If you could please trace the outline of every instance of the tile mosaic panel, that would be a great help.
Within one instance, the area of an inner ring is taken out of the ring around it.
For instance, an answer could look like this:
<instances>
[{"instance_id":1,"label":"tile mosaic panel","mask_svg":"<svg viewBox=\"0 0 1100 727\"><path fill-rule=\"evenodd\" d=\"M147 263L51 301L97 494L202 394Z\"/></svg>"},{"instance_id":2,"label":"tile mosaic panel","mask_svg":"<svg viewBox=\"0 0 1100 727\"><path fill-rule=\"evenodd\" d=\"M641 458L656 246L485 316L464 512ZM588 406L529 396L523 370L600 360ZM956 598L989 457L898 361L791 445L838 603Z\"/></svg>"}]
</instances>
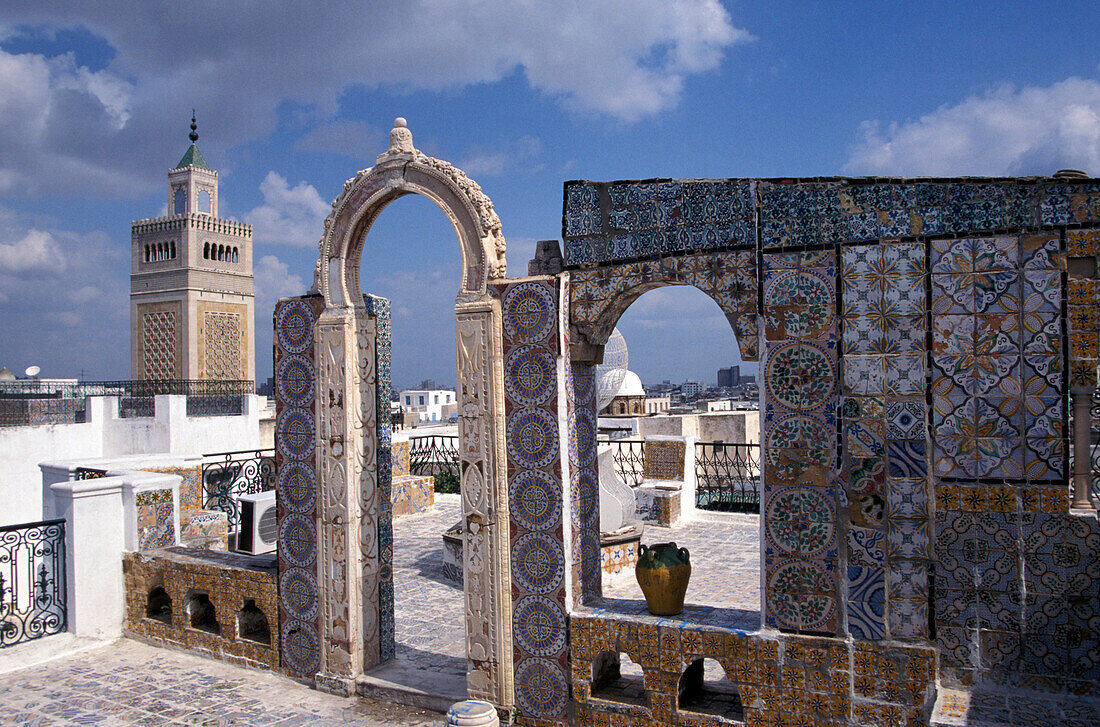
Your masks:
<instances>
[{"instance_id":1,"label":"tile mosaic panel","mask_svg":"<svg viewBox=\"0 0 1100 727\"><path fill-rule=\"evenodd\" d=\"M645 442L643 468L643 477L649 479L672 480L684 480L685 442L654 439L649 439Z\"/></svg>"},{"instance_id":2,"label":"tile mosaic panel","mask_svg":"<svg viewBox=\"0 0 1100 727\"><path fill-rule=\"evenodd\" d=\"M274 311L274 337L276 420L276 442L279 598L278 620L280 664L288 673L310 679L318 672L320 663L320 641L318 627L318 610L316 502L318 491L318 478L315 466L314 402L315 380L284 381L280 375L314 376L314 324L324 305L320 295L280 300ZM300 366L280 366L287 359L302 361ZM287 392L301 392L288 397Z\"/></svg>"},{"instance_id":3,"label":"tile mosaic panel","mask_svg":"<svg viewBox=\"0 0 1100 727\"><path fill-rule=\"evenodd\" d=\"M933 442L934 472L942 478L1023 481L1056 481L1065 475L1065 436L1062 407L1060 309L1061 294L1059 236L1043 235L935 240L931 244L932 319L933 323L932 380L934 433Z\"/></svg>"},{"instance_id":4,"label":"tile mosaic panel","mask_svg":"<svg viewBox=\"0 0 1100 727\"><path fill-rule=\"evenodd\" d=\"M602 593L601 563L605 560L600 544L599 521L599 478L596 451L595 407L596 402L595 367L577 362L566 366L567 415L569 423L569 462L572 562L574 590L573 595L574 606L597 599Z\"/></svg>"},{"instance_id":5,"label":"tile mosaic panel","mask_svg":"<svg viewBox=\"0 0 1100 727\"><path fill-rule=\"evenodd\" d=\"M501 297L503 332L503 360L509 495L511 554L512 621L515 697L517 706L525 717L549 720L562 719L569 701L567 640L566 589L566 552L561 454L562 441L558 423L559 412L558 349L559 290L554 279L540 279L493 287L493 294ZM574 420L574 437L583 428ZM578 454L595 447L577 446ZM591 411L595 404L590 403L583 411Z\"/></svg>"},{"instance_id":6,"label":"tile mosaic panel","mask_svg":"<svg viewBox=\"0 0 1100 727\"><path fill-rule=\"evenodd\" d=\"M570 321L592 341L606 341L622 313L644 292L667 285L691 285L703 291L719 305L736 334L742 359L753 362L758 358L756 253L753 249L719 253L707 253L622 264L614 267L578 270L571 273L569 293Z\"/></svg>"},{"instance_id":7,"label":"tile mosaic panel","mask_svg":"<svg viewBox=\"0 0 1100 727\"><path fill-rule=\"evenodd\" d=\"M143 551L172 546L176 541L175 512L172 489L158 489L142 491L136 494L136 510L138 541L139 550Z\"/></svg>"},{"instance_id":8,"label":"tile mosaic panel","mask_svg":"<svg viewBox=\"0 0 1100 727\"><path fill-rule=\"evenodd\" d=\"M379 582L378 604L379 618L379 657L381 662L393 658L396 652L394 620L394 591L392 566L393 544L392 524L394 496L393 488L394 453L391 434L392 424L388 415L378 415L376 419L378 508ZM388 299L370 295L363 295L367 313L375 319L376 329L375 346L376 412L389 412L391 380L391 305ZM407 489L409 507L413 512L434 502L434 485L423 484ZM400 463L408 474L408 461ZM408 457L407 442L403 453Z\"/></svg>"},{"instance_id":9,"label":"tile mosaic panel","mask_svg":"<svg viewBox=\"0 0 1100 727\"><path fill-rule=\"evenodd\" d=\"M924 242L885 242L878 244L844 246L841 251L841 308L843 388L842 448L847 479L848 520L865 541L870 538L881 544L874 559L861 554L860 561L874 564L873 573L891 586L881 608L873 608L849 595L847 618L849 633L859 638L924 638L927 628L920 625L921 612L927 616L927 596L901 596L893 587L894 574L930 558L927 489L928 463L925 392L926 308L926 252ZM866 565L853 569L850 559L848 590L859 592L857 578L868 578ZM849 558L855 553L850 542Z\"/></svg>"},{"instance_id":10,"label":"tile mosaic panel","mask_svg":"<svg viewBox=\"0 0 1100 727\"><path fill-rule=\"evenodd\" d=\"M836 461L836 422L838 395L835 307L836 267L833 252L766 254L763 263L763 287L765 338L763 370L765 411L763 416L766 615L767 625L784 630L835 633L841 600L838 592L838 532L836 527L837 491L831 484ZM866 447L873 448L874 432L866 432Z\"/></svg>"}]
</instances>

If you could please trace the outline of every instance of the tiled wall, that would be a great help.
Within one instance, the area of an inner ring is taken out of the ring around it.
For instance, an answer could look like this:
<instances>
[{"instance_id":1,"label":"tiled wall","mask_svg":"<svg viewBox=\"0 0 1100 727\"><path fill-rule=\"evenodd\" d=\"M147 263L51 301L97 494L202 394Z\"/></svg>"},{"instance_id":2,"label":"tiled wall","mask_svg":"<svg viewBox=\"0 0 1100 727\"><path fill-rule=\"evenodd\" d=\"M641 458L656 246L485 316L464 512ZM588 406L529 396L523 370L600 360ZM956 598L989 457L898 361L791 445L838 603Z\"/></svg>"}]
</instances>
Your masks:
<instances>
[{"instance_id":1,"label":"tiled wall","mask_svg":"<svg viewBox=\"0 0 1100 727\"><path fill-rule=\"evenodd\" d=\"M269 559L264 560L268 565L259 565L259 559L227 553L160 551L152 557L136 553L125 553L123 560L126 607L124 627L129 634L150 641L196 651L230 663L265 668L279 668L278 599L276 593L276 571ZM220 632L216 634L192 628L186 611L188 594L194 590L204 592L213 604ZM266 644L242 637L238 630L237 615L250 599L268 620L270 642ZM171 599L171 614L168 624L147 616L148 594L159 585Z\"/></svg>"},{"instance_id":2,"label":"tiled wall","mask_svg":"<svg viewBox=\"0 0 1100 727\"><path fill-rule=\"evenodd\" d=\"M500 296L502 308L505 407L510 519L513 652L516 703L523 714L548 722L565 721L569 698L566 621L566 555L558 401L558 286L554 279L538 279L494 287L493 294Z\"/></svg>"},{"instance_id":3,"label":"tiled wall","mask_svg":"<svg viewBox=\"0 0 1100 727\"><path fill-rule=\"evenodd\" d=\"M697 713L678 705L678 691L684 671L697 659L711 658L720 664L727 679L737 688L744 711L744 725L793 724L903 726L927 724L934 693L935 656L931 647L871 646L832 639L783 635L767 636L683 622L676 619L604 613L573 615L570 620L573 694L580 725L587 727L644 727L650 725L705 725L728 724L711 715ZM642 704L630 704L591 694L595 661L605 652L626 654L644 673Z\"/></svg>"},{"instance_id":4,"label":"tiled wall","mask_svg":"<svg viewBox=\"0 0 1100 727\"><path fill-rule=\"evenodd\" d=\"M839 384L835 298L836 263L833 250L764 254L763 259L763 316L765 325L763 371L765 405L762 424L763 518L765 566L765 614L767 625L785 630L816 633L836 633L839 623L839 532L836 466L836 414Z\"/></svg>"},{"instance_id":5,"label":"tiled wall","mask_svg":"<svg viewBox=\"0 0 1100 727\"><path fill-rule=\"evenodd\" d=\"M926 410L926 245L921 242L885 242L881 244L844 246L841 250L840 286L842 381L841 425L847 508L847 628L855 638L928 638L928 562L931 557Z\"/></svg>"},{"instance_id":6,"label":"tiled wall","mask_svg":"<svg viewBox=\"0 0 1100 727\"><path fill-rule=\"evenodd\" d=\"M944 678L962 683L981 678L1053 689L1094 692L1100 669L1098 531L1097 518L1068 511L1068 381L1089 393L1100 357L1100 295L1095 270L1100 237L1093 228L1100 219L1100 185L1093 180L1022 179L893 181L822 179L818 180L695 180L566 184L563 225L566 265L573 280L569 316L581 345L601 342L628 305L643 291L666 284L702 284L680 272L704 260L744 271L742 289L759 286L763 391L765 602L766 623L782 630L854 636L853 671L864 661L874 668L853 678L845 722L902 723L907 708L892 683L905 680L893 638L939 647ZM1080 261L1066 284L1066 253ZM743 330L727 310L744 352ZM574 688L584 669L573 663Z\"/></svg>"},{"instance_id":7,"label":"tiled wall","mask_svg":"<svg viewBox=\"0 0 1100 727\"><path fill-rule=\"evenodd\" d=\"M274 340L276 419L277 514L279 526L278 564L279 568L279 618L281 661L284 669L294 675L312 679L320 665L320 643L317 618L320 595L317 580L317 540L316 517L318 482L315 460L315 435L314 408L316 377L314 358L314 325L323 307L322 297L314 295L278 301L274 313Z\"/></svg>"}]
</instances>

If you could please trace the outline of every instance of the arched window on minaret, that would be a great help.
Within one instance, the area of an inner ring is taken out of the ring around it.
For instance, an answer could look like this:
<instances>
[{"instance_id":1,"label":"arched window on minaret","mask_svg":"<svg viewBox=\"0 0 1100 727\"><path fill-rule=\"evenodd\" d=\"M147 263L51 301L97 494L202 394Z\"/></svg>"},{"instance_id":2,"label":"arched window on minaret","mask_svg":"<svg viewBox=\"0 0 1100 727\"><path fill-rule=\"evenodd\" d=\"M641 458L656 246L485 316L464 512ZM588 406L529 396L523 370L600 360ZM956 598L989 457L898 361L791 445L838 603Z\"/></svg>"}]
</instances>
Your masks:
<instances>
[{"instance_id":1,"label":"arched window on minaret","mask_svg":"<svg viewBox=\"0 0 1100 727\"><path fill-rule=\"evenodd\" d=\"M238 263L238 248L234 247L233 249L232 258L232 262L234 263Z\"/></svg>"},{"instance_id":2,"label":"arched window on minaret","mask_svg":"<svg viewBox=\"0 0 1100 727\"><path fill-rule=\"evenodd\" d=\"M171 241L169 244L170 248L169 256L171 260L176 258L176 248L175 241Z\"/></svg>"},{"instance_id":3,"label":"arched window on minaret","mask_svg":"<svg viewBox=\"0 0 1100 727\"><path fill-rule=\"evenodd\" d=\"M148 263L150 258L150 249L148 245L144 245L144 262Z\"/></svg>"},{"instance_id":4,"label":"arched window on minaret","mask_svg":"<svg viewBox=\"0 0 1100 727\"><path fill-rule=\"evenodd\" d=\"M177 215L185 214L186 210L186 194L184 188L177 188L174 193L173 202L173 213Z\"/></svg>"},{"instance_id":5,"label":"arched window on minaret","mask_svg":"<svg viewBox=\"0 0 1100 727\"><path fill-rule=\"evenodd\" d=\"M197 197L197 211L208 214L211 214L211 199L209 191L205 190L200 190Z\"/></svg>"}]
</instances>

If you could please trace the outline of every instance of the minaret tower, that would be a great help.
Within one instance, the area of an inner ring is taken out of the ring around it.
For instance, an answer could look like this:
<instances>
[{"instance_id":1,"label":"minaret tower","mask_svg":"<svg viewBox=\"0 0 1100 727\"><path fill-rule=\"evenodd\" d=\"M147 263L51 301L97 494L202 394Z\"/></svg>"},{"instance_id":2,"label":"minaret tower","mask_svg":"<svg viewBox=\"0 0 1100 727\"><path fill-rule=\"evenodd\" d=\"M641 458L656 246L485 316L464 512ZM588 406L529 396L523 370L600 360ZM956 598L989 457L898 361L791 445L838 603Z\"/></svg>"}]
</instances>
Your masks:
<instances>
[{"instance_id":1,"label":"minaret tower","mask_svg":"<svg viewBox=\"0 0 1100 727\"><path fill-rule=\"evenodd\" d=\"M135 379L254 379L254 306L251 226L218 218L218 173L209 167L197 146L197 124L193 113L189 137L191 144L178 164L168 172L168 216L132 222L131 303L131 376Z\"/></svg>"}]
</instances>

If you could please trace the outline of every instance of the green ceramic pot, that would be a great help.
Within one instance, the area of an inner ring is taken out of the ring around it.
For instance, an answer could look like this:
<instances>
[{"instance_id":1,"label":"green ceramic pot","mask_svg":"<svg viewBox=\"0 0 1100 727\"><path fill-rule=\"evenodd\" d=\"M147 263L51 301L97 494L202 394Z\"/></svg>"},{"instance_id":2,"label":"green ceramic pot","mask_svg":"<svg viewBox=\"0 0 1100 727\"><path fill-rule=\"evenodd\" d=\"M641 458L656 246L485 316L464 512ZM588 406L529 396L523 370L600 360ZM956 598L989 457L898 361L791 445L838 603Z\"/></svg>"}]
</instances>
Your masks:
<instances>
[{"instance_id":1,"label":"green ceramic pot","mask_svg":"<svg viewBox=\"0 0 1100 727\"><path fill-rule=\"evenodd\" d=\"M678 547L675 542L650 545L641 544L639 557L636 567L636 576L647 603L647 608L651 614L661 616L670 616L678 614L683 610L685 596L691 572L688 548Z\"/></svg>"}]
</instances>

